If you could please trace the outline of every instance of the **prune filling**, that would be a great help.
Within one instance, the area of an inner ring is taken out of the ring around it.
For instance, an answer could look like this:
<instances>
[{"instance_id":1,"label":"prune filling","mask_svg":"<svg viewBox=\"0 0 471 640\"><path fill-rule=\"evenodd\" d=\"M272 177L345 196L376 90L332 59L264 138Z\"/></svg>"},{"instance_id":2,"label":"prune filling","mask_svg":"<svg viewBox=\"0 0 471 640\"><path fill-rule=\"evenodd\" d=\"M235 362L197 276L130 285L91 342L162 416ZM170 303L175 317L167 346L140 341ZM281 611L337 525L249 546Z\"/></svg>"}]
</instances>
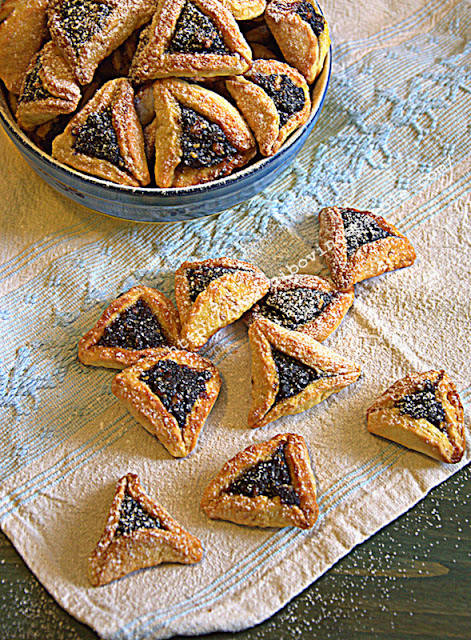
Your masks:
<instances>
[{"instance_id":1,"label":"prune filling","mask_svg":"<svg viewBox=\"0 0 471 640\"><path fill-rule=\"evenodd\" d=\"M79 55L80 51L84 44L90 41L95 34L101 31L106 21L112 10L107 4L93 0L64 0L60 9L60 14L62 27L76 54Z\"/></svg>"},{"instance_id":2,"label":"prune filling","mask_svg":"<svg viewBox=\"0 0 471 640\"><path fill-rule=\"evenodd\" d=\"M153 529L157 528L164 529L159 520L155 518L145 511L139 503L129 494L125 494L122 501L120 509L118 526L116 530L116 536L120 536L124 534L130 534L139 529Z\"/></svg>"},{"instance_id":3,"label":"prune filling","mask_svg":"<svg viewBox=\"0 0 471 640\"><path fill-rule=\"evenodd\" d=\"M441 431L446 431L446 426L445 413L442 404L436 398L436 389L433 383L427 379L424 384L423 388L411 394L404 396L397 404L402 414L406 414L416 419L425 419Z\"/></svg>"},{"instance_id":4,"label":"prune filling","mask_svg":"<svg viewBox=\"0 0 471 640\"><path fill-rule=\"evenodd\" d=\"M237 154L237 150L228 140L225 134L219 125L210 121L190 108L180 105L181 113L181 127L182 129L180 141L182 153L181 162L185 166L194 168L211 167L219 163L224 160L229 160Z\"/></svg>"},{"instance_id":5,"label":"prune filling","mask_svg":"<svg viewBox=\"0 0 471 640\"><path fill-rule=\"evenodd\" d=\"M280 118L280 127L287 123L290 117L297 112L301 111L305 105L306 97L303 88L296 85L289 76L282 74L274 74L266 75L255 72L249 77L252 81L263 89L273 101Z\"/></svg>"},{"instance_id":6,"label":"prune filling","mask_svg":"<svg viewBox=\"0 0 471 640\"><path fill-rule=\"evenodd\" d=\"M317 13L315 9L311 3L306 1L300 2L295 11L302 19L310 25L312 29L315 36L319 37L324 30L325 24L325 20L321 14Z\"/></svg>"},{"instance_id":7,"label":"prune filling","mask_svg":"<svg viewBox=\"0 0 471 640\"><path fill-rule=\"evenodd\" d=\"M231 55L213 21L191 2L185 2L182 10L176 22L174 34L167 50L168 53L191 53L208 54Z\"/></svg>"},{"instance_id":8,"label":"prune filling","mask_svg":"<svg viewBox=\"0 0 471 640\"><path fill-rule=\"evenodd\" d=\"M132 350L139 350L160 347L167 344L166 340L159 323L147 303L140 298L135 304L129 307L119 314L113 322L106 327L102 336L97 343L97 345L107 347L117 347Z\"/></svg>"},{"instance_id":9,"label":"prune filling","mask_svg":"<svg viewBox=\"0 0 471 640\"><path fill-rule=\"evenodd\" d=\"M120 152L117 135L113 127L112 118L111 107L109 107L99 112L92 112L87 118L83 124L79 126L74 134L75 139L72 147L77 151L86 155L105 160L121 169L125 169L125 163Z\"/></svg>"},{"instance_id":10,"label":"prune filling","mask_svg":"<svg viewBox=\"0 0 471 640\"><path fill-rule=\"evenodd\" d=\"M167 359L159 362L149 369L141 374L140 380L146 383L154 394L158 397L168 412L174 416L181 430L183 430L188 416L197 400L206 394L206 382L213 376L210 371L193 369L185 365L179 364L172 360Z\"/></svg>"},{"instance_id":11,"label":"prune filling","mask_svg":"<svg viewBox=\"0 0 471 640\"><path fill-rule=\"evenodd\" d=\"M347 256L350 257L356 252L359 247L393 235L381 228L375 220L369 216L357 211L350 209L341 209L340 212L342 217L345 233L347 252Z\"/></svg>"},{"instance_id":12,"label":"prune filling","mask_svg":"<svg viewBox=\"0 0 471 640\"><path fill-rule=\"evenodd\" d=\"M275 400L275 404L283 400L294 396L300 393L310 384L321 378L326 376L325 372L318 371L298 360L272 347L272 354L279 380L279 389Z\"/></svg>"},{"instance_id":13,"label":"prune filling","mask_svg":"<svg viewBox=\"0 0 471 640\"><path fill-rule=\"evenodd\" d=\"M31 71L26 75L24 87L23 91L19 99L19 102L24 103L46 99L50 97L53 97L51 93L46 90L43 86L39 73L42 65L40 57L39 55Z\"/></svg>"},{"instance_id":14,"label":"prune filling","mask_svg":"<svg viewBox=\"0 0 471 640\"><path fill-rule=\"evenodd\" d=\"M280 445L275 451L271 459L261 461L247 469L224 490L225 493L243 495L248 497L265 496L271 498L279 496L282 503L291 506L300 506L300 499L295 490L292 484L291 477L285 454L285 445Z\"/></svg>"},{"instance_id":15,"label":"prune filling","mask_svg":"<svg viewBox=\"0 0 471 640\"><path fill-rule=\"evenodd\" d=\"M332 300L332 294L304 287L283 291L275 291L267 294L263 300L259 303L260 314L272 321L289 329L294 330L318 317Z\"/></svg>"},{"instance_id":16,"label":"prune filling","mask_svg":"<svg viewBox=\"0 0 471 640\"><path fill-rule=\"evenodd\" d=\"M217 279L226 274L233 273L237 271L244 271L244 269L240 269L236 267L215 267L201 266L194 269L187 269L186 274L189 286L189 296L192 302L194 302L200 293L206 289L212 281Z\"/></svg>"}]
</instances>

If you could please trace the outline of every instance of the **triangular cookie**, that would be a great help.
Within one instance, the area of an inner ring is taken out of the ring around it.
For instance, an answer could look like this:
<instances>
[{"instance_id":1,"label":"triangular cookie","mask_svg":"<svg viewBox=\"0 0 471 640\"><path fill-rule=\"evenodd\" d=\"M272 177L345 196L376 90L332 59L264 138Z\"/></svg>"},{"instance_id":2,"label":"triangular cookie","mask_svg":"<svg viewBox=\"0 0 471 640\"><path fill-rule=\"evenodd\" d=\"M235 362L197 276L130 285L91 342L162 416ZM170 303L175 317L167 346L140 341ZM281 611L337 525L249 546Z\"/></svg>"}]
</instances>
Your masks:
<instances>
[{"instance_id":1,"label":"triangular cookie","mask_svg":"<svg viewBox=\"0 0 471 640\"><path fill-rule=\"evenodd\" d=\"M177 312L172 302L157 290L141 285L132 288L111 303L103 313L93 328L82 337L79 343L78 356L83 364L121 369L134 364L143 357L151 355L155 348L170 346L178 346L180 324Z\"/></svg>"},{"instance_id":2,"label":"triangular cookie","mask_svg":"<svg viewBox=\"0 0 471 640\"><path fill-rule=\"evenodd\" d=\"M243 318L249 325L258 317L263 317L285 328L306 333L316 340L322 342L337 328L354 301L354 291L353 287L348 291L342 292L335 288L330 281L318 276L303 274L293 274L295 275L273 278L270 283L270 290Z\"/></svg>"},{"instance_id":3,"label":"triangular cookie","mask_svg":"<svg viewBox=\"0 0 471 640\"><path fill-rule=\"evenodd\" d=\"M329 268L335 285L342 290L348 289L356 283L368 278L411 265L415 260L416 254L409 240L392 225L383 218L368 211L361 211L351 208L328 207L321 210L319 214L319 244L324 258Z\"/></svg>"},{"instance_id":4,"label":"triangular cookie","mask_svg":"<svg viewBox=\"0 0 471 640\"><path fill-rule=\"evenodd\" d=\"M230 324L239 318L269 290L269 280L258 267L246 262L225 257L216 259L183 263L175 274L175 295L182 325L181 346L193 352L203 346L219 329Z\"/></svg>"},{"instance_id":5,"label":"triangular cookie","mask_svg":"<svg viewBox=\"0 0 471 640\"><path fill-rule=\"evenodd\" d=\"M242 76L234 76L226 81L226 86L244 117L247 121L257 140L262 155L269 156L277 152L288 136L296 129L304 124L309 117L311 105L309 90L304 78L299 72L283 62L272 60L255 60L251 69Z\"/></svg>"},{"instance_id":6,"label":"triangular cookie","mask_svg":"<svg viewBox=\"0 0 471 640\"><path fill-rule=\"evenodd\" d=\"M375 401L367 411L367 427L370 432L388 439L447 463L456 463L460 461L465 449L464 414L462 405L454 383L444 371L432 371L411 374L396 382Z\"/></svg>"},{"instance_id":7,"label":"triangular cookie","mask_svg":"<svg viewBox=\"0 0 471 640\"><path fill-rule=\"evenodd\" d=\"M134 106L134 92L128 81L124 77L107 82L69 123L63 133L56 137L53 143L52 152L54 158L77 169L122 185L141 186L148 184L150 180L144 148L143 133Z\"/></svg>"},{"instance_id":8,"label":"triangular cookie","mask_svg":"<svg viewBox=\"0 0 471 640\"><path fill-rule=\"evenodd\" d=\"M258 318L249 328L249 337L252 354L252 403L248 418L249 426L255 428L263 426L283 416L299 413L308 409L357 380L361 372L360 368L354 363L324 346L309 336L299 332L291 331L262 318Z\"/></svg>"},{"instance_id":9,"label":"triangular cookie","mask_svg":"<svg viewBox=\"0 0 471 640\"><path fill-rule=\"evenodd\" d=\"M155 152L155 178L157 185L163 188L189 186L209 181L227 175L237 168L246 164L256 154L256 143L246 122L236 108L220 95L203 87L175 78L155 81L153 87L155 114L155 121L146 128L146 145L148 153Z\"/></svg>"},{"instance_id":10,"label":"triangular cookie","mask_svg":"<svg viewBox=\"0 0 471 640\"><path fill-rule=\"evenodd\" d=\"M194 353L170 348L154 350L154 355L143 359L133 366L124 370L113 379L112 391L141 425L159 440L174 457L183 457L189 454L195 447L201 430L219 393L221 383L219 374L215 366L208 360Z\"/></svg>"},{"instance_id":11,"label":"triangular cookie","mask_svg":"<svg viewBox=\"0 0 471 640\"><path fill-rule=\"evenodd\" d=\"M103 60L129 37L138 28L151 20L156 8L155 0L89 0L51 0L48 11L48 25L52 39L59 48L82 85L90 83L99 64Z\"/></svg>"},{"instance_id":12,"label":"triangular cookie","mask_svg":"<svg viewBox=\"0 0 471 640\"><path fill-rule=\"evenodd\" d=\"M93 586L101 586L139 569L155 566L164 562L174 562L186 564L192 564L201 560L203 553L201 542L182 528L167 512L143 491L137 475L129 473L119 480L104 531L96 547L89 558L89 566L90 580Z\"/></svg>"},{"instance_id":13,"label":"triangular cookie","mask_svg":"<svg viewBox=\"0 0 471 640\"><path fill-rule=\"evenodd\" d=\"M16 117L21 127L26 130L30 130L62 114L69 114L76 110L81 98L81 91L73 73L54 44L50 40L33 59L26 73L19 98L16 113Z\"/></svg>"},{"instance_id":14,"label":"triangular cookie","mask_svg":"<svg viewBox=\"0 0 471 640\"><path fill-rule=\"evenodd\" d=\"M140 44L131 67L130 76L134 82L142 82L155 78L234 75L246 71L250 66L252 59L251 50L241 33L236 21L230 11L219 0L159 0L157 8L150 27L142 34Z\"/></svg>"},{"instance_id":15,"label":"triangular cookie","mask_svg":"<svg viewBox=\"0 0 471 640\"><path fill-rule=\"evenodd\" d=\"M306 445L302 436L288 433L278 435L266 442L248 447L226 463L205 489L201 504L202 508L210 518L227 520L239 524L263 527L277 527L294 526L304 529L311 528L318 518L318 506L316 500L316 486Z\"/></svg>"}]
</instances>

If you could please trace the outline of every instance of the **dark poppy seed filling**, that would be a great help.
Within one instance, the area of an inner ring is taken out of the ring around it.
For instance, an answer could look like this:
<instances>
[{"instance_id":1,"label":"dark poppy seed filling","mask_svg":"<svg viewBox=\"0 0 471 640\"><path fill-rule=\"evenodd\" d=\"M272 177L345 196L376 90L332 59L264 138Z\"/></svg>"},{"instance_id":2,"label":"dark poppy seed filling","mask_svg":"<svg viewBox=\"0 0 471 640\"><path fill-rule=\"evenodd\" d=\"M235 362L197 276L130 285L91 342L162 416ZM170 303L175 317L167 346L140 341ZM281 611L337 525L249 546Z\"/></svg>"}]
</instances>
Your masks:
<instances>
[{"instance_id":1,"label":"dark poppy seed filling","mask_svg":"<svg viewBox=\"0 0 471 640\"><path fill-rule=\"evenodd\" d=\"M325 24L325 20L323 16L317 13L315 9L311 3L306 1L302 1L296 8L296 13L306 22L310 25L312 29L315 36L319 37L324 30Z\"/></svg>"},{"instance_id":2,"label":"dark poppy seed filling","mask_svg":"<svg viewBox=\"0 0 471 640\"><path fill-rule=\"evenodd\" d=\"M303 88L296 85L290 77L284 74L278 74L264 75L255 71L250 77L250 80L262 88L274 102L276 108L280 118L280 127L287 123L290 117L294 114L302 110L306 101L306 97Z\"/></svg>"},{"instance_id":3,"label":"dark poppy seed filling","mask_svg":"<svg viewBox=\"0 0 471 640\"><path fill-rule=\"evenodd\" d=\"M224 43L222 36L211 19L192 3L187 1L184 5L175 25L175 30L171 41L168 46L167 53L191 53L208 54L231 55L231 53Z\"/></svg>"},{"instance_id":4,"label":"dark poppy seed filling","mask_svg":"<svg viewBox=\"0 0 471 640\"><path fill-rule=\"evenodd\" d=\"M246 271L237 267L215 267L201 266L194 269L187 269L186 274L189 286L189 293L190 299L194 302L200 293L206 289L212 281L221 277L226 274L233 273L237 271Z\"/></svg>"},{"instance_id":5,"label":"dark poppy seed filling","mask_svg":"<svg viewBox=\"0 0 471 640\"><path fill-rule=\"evenodd\" d=\"M111 107L109 107L99 112L94 112L89 115L83 124L79 126L74 134L75 138L73 148L78 152L93 157L107 161L121 169L125 169L125 163L120 152L117 135L113 127L112 118Z\"/></svg>"},{"instance_id":6,"label":"dark poppy seed filling","mask_svg":"<svg viewBox=\"0 0 471 640\"><path fill-rule=\"evenodd\" d=\"M288 465L286 459L284 449L285 445L281 445L276 450L271 458L265 461L261 461L246 470L224 490L224 493L242 495L249 497L264 496L271 498L279 496L282 503L291 506L300 506L300 498L296 493L292 483Z\"/></svg>"},{"instance_id":7,"label":"dark poppy seed filling","mask_svg":"<svg viewBox=\"0 0 471 640\"><path fill-rule=\"evenodd\" d=\"M279 381L279 389L275 400L275 404L283 400L294 396L300 393L310 384L323 377L327 377L325 373L316 370L302 362L272 347L272 355L274 360Z\"/></svg>"},{"instance_id":8,"label":"dark poppy seed filling","mask_svg":"<svg viewBox=\"0 0 471 640\"><path fill-rule=\"evenodd\" d=\"M345 232L347 251L347 256L350 257L356 252L359 247L393 235L381 228L375 220L369 216L357 211L350 209L340 209Z\"/></svg>"},{"instance_id":9,"label":"dark poppy seed filling","mask_svg":"<svg viewBox=\"0 0 471 640\"><path fill-rule=\"evenodd\" d=\"M442 404L436 398L436 389L432 382L427 379L422 389L409 395L405 396L395 405L399 407L401 414L405 414L417 419L423 418L442 431L446 431L446 426L445 413Z\"/></svg>"},{"instance_id":10,"label":"dark poppy seed filling","mask_svg":"<svg viewBox=\"0 0 471 640\"><path fill-rule=\"evenodd\" d=\"M154 394L158 397L168 412L174 416L179 426L183 430L188 416L197 400L206 393L206 382L213 376L209 370L197 370L170 360L162 360L140 375L140 380L146 383Z\"/></svg>"},{"instance_id":11,"label":"dark poppy seed filling","mask_svg":"<svg viewBox=\"0 0 471 640\"><path fill-rule=\"evenodd\" d=\"M333 295L325 292L308 288L300 287L299 288L283 291L277 291L267 294L263 300L259 303L259 313L268 319L288 329L294 330L318 317L332 300Z\"/></svg>"},{"instance_id":12,"label":"dark poppy seed filling","mask_svg":"<svg viewBox=\"0 0 471 640\"><path fill-rule=\"evenodd\" d=\"M156 529L154 528L164 529L159 520L155 518L145 511L139 503L129 494L125 494L122 501L120 509L118 526L116 532L116 536L120 536L124 534L130 534L139 529Z\"/></svg>"},{"instance_id":13,"label":"dark poppy seed filling","mask_svg":"<svg viewBox=\"0 0 471 640\"><path fill-rule=\"evenodd\" d=\"M19 99L19 103L25 103L33 101L41 100L53 97L51 93L46 90L43 86L39 73L42 65L40 56L39 55L32 69L27 74L25 78L24 87L23 91Z\"/></svg>"},{"instance_id":14,"label":"dark poppy seed filling","mask_svg":"<svg viewBox=\"0 0 471 640\"><path fill-rule=\"evenodd\" d=\"M60 10L61 24L76 54L79 55L81 49L86 43L90 41L95 34L101 31L108 17L112 13L112 8L105 3L94 0L63 0Z\"/></svg>"},{"instance_id":15,"label":"dark poppy seed filling","mask_svg":"<svg viewBox=\"0 0 471 640\"><path fill-rule=\"evenodd\" d=\"M113 322L106 327L102 336L97 343L97 345L107 347L117 347L132 350L139 350L160 347L167 344L165 337L159 324L154 314L146 302L139 298L135 304L129 307L119 314Z\"/></svg>"},{"instance_id":16,"label":"dark poppy seed filling","mask_svg":"<svg viewBox=\"0 0 471 640\"><path fill-rule=\"evenodd\" d=\"M211 167L225 160L228 160L238 153L237 149L230 144L225 134L219 125L210 121L190 108L180 105L181 113L181 125L182 129L180 141L182 153L181 163L186 166L194 168Z\"/></svg>"}]
</instances>

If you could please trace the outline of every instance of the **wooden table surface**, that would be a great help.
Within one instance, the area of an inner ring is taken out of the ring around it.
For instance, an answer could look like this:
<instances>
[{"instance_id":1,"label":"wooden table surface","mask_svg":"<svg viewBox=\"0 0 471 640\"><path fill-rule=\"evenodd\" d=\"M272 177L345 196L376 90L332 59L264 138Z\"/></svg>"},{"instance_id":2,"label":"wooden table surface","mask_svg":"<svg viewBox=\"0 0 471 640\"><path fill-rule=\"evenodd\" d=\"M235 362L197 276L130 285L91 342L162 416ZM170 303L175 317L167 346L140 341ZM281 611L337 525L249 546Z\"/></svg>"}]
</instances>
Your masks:
<instances>
[{"instance_id":1,"label":"wooden table surface","mask_svg":"<svg viewBox=\"0 0 471 640\"><path fill-rule=\"evenodd\" d=\"M205 640L366 640L471 640L471 467L468 466L431 492L426 498L404 515L357 548L315 583L269 620L258 626L239 633L217 633L199 637ZM0 533L0 640L97 640L98 636L87 627L74 620L57 605L29 571L4 535Z\"/></svg>"}]
</instances>

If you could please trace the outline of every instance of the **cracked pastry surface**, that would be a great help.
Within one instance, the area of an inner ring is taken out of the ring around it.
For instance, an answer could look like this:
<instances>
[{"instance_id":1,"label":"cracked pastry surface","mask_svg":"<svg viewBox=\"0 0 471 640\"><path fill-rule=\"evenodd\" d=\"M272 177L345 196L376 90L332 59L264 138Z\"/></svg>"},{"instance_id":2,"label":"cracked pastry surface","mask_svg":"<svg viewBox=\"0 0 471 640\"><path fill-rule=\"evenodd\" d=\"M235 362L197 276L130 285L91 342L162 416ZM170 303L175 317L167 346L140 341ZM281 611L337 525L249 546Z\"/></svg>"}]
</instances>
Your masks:
<instances>
[{"instance_id":1,"label":"cracked pastry surface","mask_svg":"<svg viewBox=\"0 0 471 640\"><path fill-rule=\"evenodd\" d=\"M259 428L283 416L302 412L323 401L332 394L341 390L357 380L361 372L360 367L348 359L325 347L308 335L286 329L263 318L257 318L249 327L249 339L252 356L252 402L248 417L248 425L253 428Z\"/></svg>"},{"instance_id":2,"label":"cracked pastry surface","mask_svg":"<svg viewBox=\"0 0 471 640\"><path fill-rule=\"evenodd\" d=\"M427 372L411 374L397 381L382 394L367 410L367 427L370 432L398 443L446 463L456 463L461 460L466 446L464 431L464 414L459 395L453 382L444 370L432 370Z\"/></svg>"},{"instance_id":3,"label":"cracked pastry surface","mask_svg":"<svg viewBox=\"0 0 471 640\"><path fill-rule=\"evenodd\" d=\"M265 13L265 20L287 62L299 70L309 84L313 83L322 70L330 45L330 40L328 24L317 8L315 3L307 0L270 0Z\"/></svg>"},{"instance_id":4,"label":"cracked pastry surface","mask_svg":"<svg viewBox=\"0 0 471 640\"><path fill-rule=\"evenodd\" d=\"M289 433L278 435L266 442L260 444L252 445L229 460L207 486L203 494L201 505L203 510L210 518L227 520L238 524L263 527L277 527L292 526L307 529L313 526L318 516L318 506L316 500L316 487L308 452L304 439L299 435Z\"/></svg>"},{"instance_id":5,"label":"cracked pastry surface","mask_svg":"<svg viewBox=\"0 0 471 640\"><path fill-rule=\"evenodd\" d=\"M353 286L349 291L343 292L339 291L333 284L324 278L305 274L295 274L290 276L284 276L271 279L269 292L244 316L244 320L249 324L257 318L262 317L285 328L306 333L320 342L324 340L337 328L353 302L354 298Z\"/></svg>"},{"instance_id":6,"label":"cracked pastry surface","mask_svg":"<svg viewBox=\"0 0 471 640\"><path fill-rule=\"evenodd\" d=\"M155 349L151 356L141 359L138 363L116 375L112 383L112 392L124 405L135 419L150 433L175 457L185 457L195 448L200 433L218 395L221 384L219 373L216 368L209 360L194 353L170 348Z\"/></svg>"},{"instance_id":7,"label":"cracked pastry surface","mask_svg":"<svg viewBox=\"0 0 471 640\"><path fill-rule=\"evenodd\" d=\"M175 295L182 325L181 344L191 351L199 349L213 335L221 328L230 324L239 318L269 290L269 280L258 267L244 261L223 257L222 258L183 263L175 274Z\"/></svg>"},{"instance_id":8,"label":"cracked pastry surface","mask_svg":"<svg viewBox=\"0 0 471 640\"><path fill-rule=\"evenodd\" d=\"M151 24L141 36L139 47L131 67L130 76L134 82L141 82L153 79L169 77L217 76L241 73L249 68L252 60L251 50L244 38L234 17L226 6L216 0L159 0L156 12Z\"/></svg>"},{"instance_id":9,"label":"cracked pastry surface","mask_svg":"<svg viewBox=\"0 0 471 640\"><path fill-rule=\"evenodd\" d=\"M180 325L178 314L172 302L157 290L141 285L132 288L120 296L109 305L92 329L83 336L79 342L78 357L83 364L121 369L136 363L141 358L152 354L153 349L165 346L178 346Z\"/></svg>"},{"instance_id":10,"label":"cracked pastry surface","mask_svg":"<svg viewBox=\"0 0 471 640\"><path fill-rule=\"evenodd\" d=\"M302 75L283 61L269 60L255 60L250 70L242 76L232 77L225 82L228 89L248 123L256 138L261 153L266 156L273 155L279 149L290 133L304 124L309 117L311 105L308 87Z\"/></svg>"},{"instance_id":11,"label":"cracked pastry surface","mask_svg":"<svg viewBox=\"0 0 471 640\"><path fill-rule=\"evenodd\" d=\"M319 212L319 244L335 284L339 289L344 290L365 279L411 265L416 259L415 251L409 240L393 225L382 217L367 211L362 211L352 208L327 207Z\"/></svg>"},{"instance_id":12,"label":"cracked pastry surface","mask_svg":"<svg viewBox=\"0 0 471 640\"><path fill-rule=\"evenodd\" d=\"M155 566L165 562L176 562L186 564L192 564L201 560L203 553L202 544L196 537L189 533L161 506L153 499L145 493L136 474L129 473L119 479L104 531L89 559L89 573L91 584L96 587L107 584L136 570Z\"/></svg>"},{"instance_id":13,"label":"cracked pastry surface","mask_svg":"<svg viewBox=\"0 0 471 640\"><path fill-rule=\"evenodd\" d=\"M148 184L150 179L144 147L143 133L134 106L134 92L126 78L119 78L106 83L71 120L63 132L53 140L52 156L63 163L90 174L120 184L132 186L142 186Z\"/></svg>"}]
</instances>

